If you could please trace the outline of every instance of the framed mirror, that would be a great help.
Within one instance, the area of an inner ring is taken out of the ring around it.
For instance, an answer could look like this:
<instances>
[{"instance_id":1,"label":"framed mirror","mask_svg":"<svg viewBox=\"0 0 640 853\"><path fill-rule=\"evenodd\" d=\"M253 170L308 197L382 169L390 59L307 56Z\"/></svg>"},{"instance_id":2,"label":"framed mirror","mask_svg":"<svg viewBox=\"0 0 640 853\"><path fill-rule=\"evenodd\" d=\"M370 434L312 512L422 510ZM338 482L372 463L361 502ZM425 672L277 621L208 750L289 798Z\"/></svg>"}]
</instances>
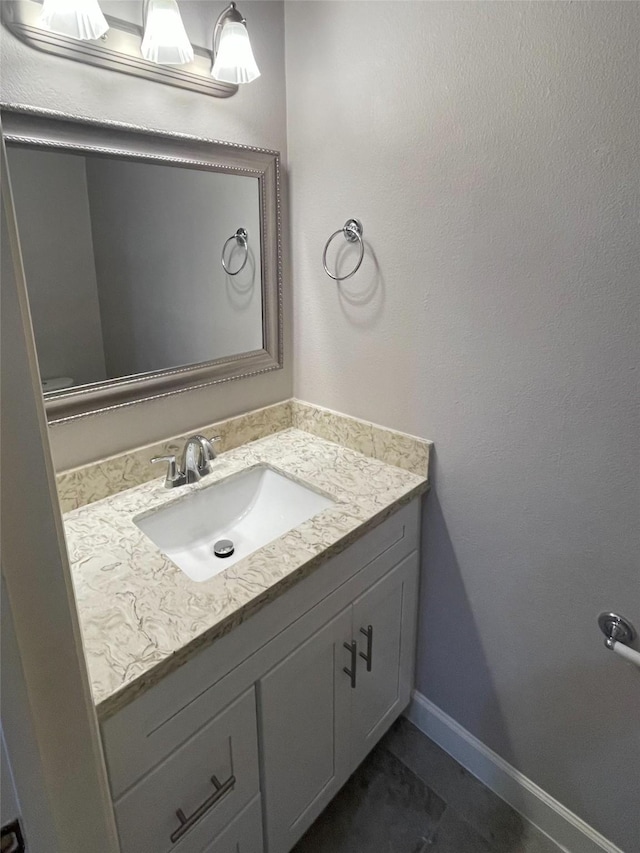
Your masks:
<instances>
[{"instance_id":1,"label":"framed mirror","mask_svg":"<svg viewBox=\"0 0 640 853\"><path fill-rule=\"evenodd\" d=\"M106 123L13 105L2 105L2 124L46 408L50 424L65 421L108 409L282 368L282 285L279 152L182 135L158 133L113 122Z\"/></svg>"}]
</instances>

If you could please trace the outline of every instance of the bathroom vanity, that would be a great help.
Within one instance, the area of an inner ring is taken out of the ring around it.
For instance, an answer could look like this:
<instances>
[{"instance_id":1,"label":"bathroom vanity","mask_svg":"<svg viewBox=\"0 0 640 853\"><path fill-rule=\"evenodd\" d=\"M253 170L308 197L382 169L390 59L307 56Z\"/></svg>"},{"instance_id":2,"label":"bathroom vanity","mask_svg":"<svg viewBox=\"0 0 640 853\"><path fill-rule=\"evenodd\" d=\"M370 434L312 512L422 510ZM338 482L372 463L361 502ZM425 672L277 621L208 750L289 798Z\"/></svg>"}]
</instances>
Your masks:
<instances>
[{"instance_id":1,"label":"bathroom vanity","mask_svg":"<svg viewBox=\"0 0 640 853\"><path fill-rule=\"evenodd\" d=\"M420 496L427 489L427 479L297 429L289 429L219 456L210 476L195 485L167 491L157 479L67 513L65 519L85 647L100 724L122 853L285 853L291 849L409 701L413 680L418 574ZM325 509L202 583L195 582L168 559L140 529L140 519L221 487L239 474L264 465L328 498Z\"/></svg>"},{"instance_id":2,"label":"bathroom vanity","mask_svg":"<svg viewBox=\"0 0 640 853\"><path fill-rule=\"evenodd\" d=\"M427 489L429 443L290 400L212 427L186 441L204 454L215 435L223 452L198 483L198 465L155 479L150 457L176 456L172 440L61 475L59 487L80 624L123 853L287 853L410 700L415 640L420 497ZM284 360L279 152L74 117L18 105L3 105L2 114L15 188L33 315L45 321L34 337L56 343L55 359L45 360L46 346L38 346L48 420L53 423L280 368ZM91 322L78 312L76 327L68 333L68 311L57 317L37 307L49 296L51 277L78 288L66 298L69 304L91 306ZM69 233L85 274L73 283L66 272ZM62 246L57 272L49 255L43 268L40 245ZM153 306L153 322L146 311L125 311L127 305ZM176 302L198 306L198 313L175 311ZM32 229L35 219L46 227L41 236ZM68 221L58 215L62 197Z\"/></svg>"},{"instance_id":3,"label":"bathroom vanity","mask_svg":"<svg viewBox=\"0 0 640 853\"><path fill-rule=\"evenodd\" d=\"M179 450L172 439L60 475L58 484L85 656L100 727L122 853L287 853L410 700L415 645L420 497L427 489L430 443L292 400L204 428L202 436L180 436L184 465L155 480L151 457L173 458ZM283 367L283 312L280 158L276 151L71 116L21 105L1 106L33 316L44 385L46 414L51 424ZM78 311L49 311L52 278L71 289L58 303L77 306ZM210 440L218 436L222 455L210 466ZM83 275L73 278L65 265L71 253ZM42 244L61 248L43 263ZM201 447L203 478L198 463L186 464ZM175 311L176 304L197 305L197 312Z\"/></svg>"},{"instance_id":4,"label":"bathroom vanity","mask_svg":"<svg viewBox=\"0 0 640 853\"><path fill-rule=\"evenodd\" d=\"M155 852L176 850L254 853L262 849L262 811L268 851L288 851L325 806L409 700L412 683L416 609L418 504L413 502L229 634L102 724L103 738L123 853ZM152 815L152 820L140 821L140 815Z\"/></svg>"}]
</instances>

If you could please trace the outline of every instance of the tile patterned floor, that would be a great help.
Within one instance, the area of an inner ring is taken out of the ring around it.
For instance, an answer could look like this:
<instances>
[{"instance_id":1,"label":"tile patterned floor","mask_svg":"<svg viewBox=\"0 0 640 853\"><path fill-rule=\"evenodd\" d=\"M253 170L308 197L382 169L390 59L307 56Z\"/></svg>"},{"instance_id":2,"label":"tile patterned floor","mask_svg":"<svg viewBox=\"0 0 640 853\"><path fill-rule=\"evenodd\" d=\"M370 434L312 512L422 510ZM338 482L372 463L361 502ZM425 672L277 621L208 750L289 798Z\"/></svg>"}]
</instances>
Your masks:
<instances>
[{"instance_id":1,"label":"tile patterned floor","mask_svg":"<svg viewBox=\"0 0 640 853\"><path fill-rule=\"evenodd\" d=\"M558 847L476 779L405 719L400 719L350 779L298 844L292 853L560 853Z\"/></svg>"}]
</instances>

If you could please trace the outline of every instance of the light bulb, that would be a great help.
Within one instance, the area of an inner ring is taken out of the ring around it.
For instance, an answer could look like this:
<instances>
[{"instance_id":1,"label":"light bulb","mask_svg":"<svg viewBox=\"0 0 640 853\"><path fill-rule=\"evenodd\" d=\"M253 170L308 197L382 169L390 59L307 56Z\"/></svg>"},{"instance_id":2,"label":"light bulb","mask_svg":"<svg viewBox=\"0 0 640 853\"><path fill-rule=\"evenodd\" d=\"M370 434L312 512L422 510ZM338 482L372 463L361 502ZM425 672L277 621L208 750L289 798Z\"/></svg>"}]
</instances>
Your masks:
<instances>
[{"instance_id":1,"label":"light bulb","mask_svg":"<svg viewBox=\"0 0 640 853\"><path fill-rule=\"evenodd\" d=\"M79 40L94 40L99 38L107 32L109 27L97 0L44 0L43 8L38 20L39 27Z\"/></svg>"},{"instance_id":2,"label":"light bulb","mask_svg":"<svg viewBox=\"0 0 640 853\"><path fill-rule=\"evenodd\" d=\"M217 80L233 84L242 84L250 82L261 75L255 60L246 26L242 23L229 19L224 25L221 32L219 44L211 74Z\"/></svg>"},{"instance_id":3,"label":"light bulb","mask_svg":"<svg viewBox=\"0 0 640 853\"><path fill-rule=\"evenodd\" d=\"M144 58L158 64L178 65L192 62L194 58L194 52L185 29L176 0L149 0L147 8L144 35L141 47L141 52Z\"/></svg>"}]
</instances>

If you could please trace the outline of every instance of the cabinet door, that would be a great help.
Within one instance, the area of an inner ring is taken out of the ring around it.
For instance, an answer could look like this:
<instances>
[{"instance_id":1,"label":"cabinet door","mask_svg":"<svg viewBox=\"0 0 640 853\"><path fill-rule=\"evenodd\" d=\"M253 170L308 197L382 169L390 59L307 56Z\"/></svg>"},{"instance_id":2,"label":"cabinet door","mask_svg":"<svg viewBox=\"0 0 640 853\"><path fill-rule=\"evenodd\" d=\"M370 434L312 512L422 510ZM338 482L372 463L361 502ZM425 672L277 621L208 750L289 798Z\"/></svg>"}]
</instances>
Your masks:
<instances>
[{"instance_id":1,"label":"cabinet door","mask_svg":"<svg viewBox=\"0 0 640 853\"><path fill-rule=\"evenodd\" d=\"M353 692L352 703L351 755L352 768L358 765L409 701L412 684L415 638L417 571L417 555L413 553L356 600L353 606L353 636L358 645L358 659L356 688Z\"/></svg>"},{"instance_id":2,"label":"cabinet door","mask_svg":"<svg viewBox=\"0 0 640 853\"><path fill-rule=\"evenodd\" d=\"M286 657L258 683L262 738L263 795L265 807L267 846L269 853L285 853L290 850L346 780L350 769L348 740L350 719L351 681L343 669L350 666L352 656L343 645L351 640L351 607L348 607Z\"/></svg>"}]
</instances>

